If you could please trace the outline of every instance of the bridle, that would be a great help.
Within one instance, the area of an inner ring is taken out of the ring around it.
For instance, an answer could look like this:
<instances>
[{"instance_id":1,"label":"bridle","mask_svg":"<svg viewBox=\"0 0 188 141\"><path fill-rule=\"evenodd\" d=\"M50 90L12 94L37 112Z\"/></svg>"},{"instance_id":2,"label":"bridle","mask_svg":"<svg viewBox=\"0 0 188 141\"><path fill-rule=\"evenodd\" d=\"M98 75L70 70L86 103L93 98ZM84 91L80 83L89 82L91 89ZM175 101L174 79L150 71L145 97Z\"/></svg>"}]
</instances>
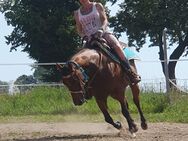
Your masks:
<instances>
[{"instance_id":1,"label":"bridle","mask_svg":"<svg viewBox=\"0 0 188 141\"><path fill-rule=\"evenodd\" d=\"M86 99L86 95L88 91L89 88L93 88L91 86L91 84L97 75L97 74L99 70L99 69L93 74L91 78L88 75L82 66L81 66L76 62L72 60L65 63L68 65L73 65L74 69L73 70L69 75L63 76L63 77L68 79L72 77L76 76L76 77L75 81L79 81L80 85L80 90L73 90L69 89L70 92L74 94L81 94L83 95L83 99L80 100L83 102L83 103L87 101ZM99 53L100 58L98 64L98 68L100 68L100 65L102 61L102 56L100 52ZM79 71L80 73L77 72ZM82 75L79 75L80 74Z\"/></svg>"},{"instance_id":2,"label":"bridle","mask_svg":"<svg viewBox=\"0 0 188 141\"><path fill-rule=\"evenodd\" d=\"M86 98L87 93L89 88L93 88L91 86L91 84L95 78L99 70L99 69L95 71L95 73L91 76L93 77L89 77L88 75L82 66L81 66L76 62L72 60L65 63L68 65L72 64L74 68L73 71L68 75L62 77L68 79L72 78L76 78L73 80L78 81L79 81L80 87L80 89L78 90L73 90L69 89L70 92L74 94L81 94L83 95L83 99L81 100L83 103L87 101ZM100 54L99 65L99 67L102 60L102 57L100 53L99 56Z\"/></svg>"},{"instance_id":3,"label":"bridle","mask_svg":"<svg viewBox=\"0 0 188 141\"><path fill-rule=\"evenodd\" d=\"M73 65L74 69L73 70L69 75L65 76L63 76L64 79L68 79L72 78L75 80L73 81L78 81L79 85L80 85L80 89L78 90L71 90L69 87L69 91L74 94L81 94L83 95L83 99L80 100L84 103L85 101L86 103L86 97L85 99L87 91L86 89L87 89L86 87L89 80L89 76L87 75L85 71L79 64L74 61L69 61L65 63L67 64L65 65Z\"/></svg>"}]
</instances>

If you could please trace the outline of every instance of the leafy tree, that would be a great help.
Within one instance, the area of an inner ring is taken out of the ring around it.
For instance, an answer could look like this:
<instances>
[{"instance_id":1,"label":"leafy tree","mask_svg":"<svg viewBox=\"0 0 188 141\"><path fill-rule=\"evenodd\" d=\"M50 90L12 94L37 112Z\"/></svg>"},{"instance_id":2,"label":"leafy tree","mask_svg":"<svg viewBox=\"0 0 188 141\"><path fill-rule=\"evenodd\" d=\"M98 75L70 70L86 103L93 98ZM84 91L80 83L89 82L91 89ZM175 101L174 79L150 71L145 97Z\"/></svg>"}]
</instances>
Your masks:
<instances>
[{"instance_id":1,"label":"leafy tree","mask_svg":"<svg viewBox=\"0 0 188 141\"><path fill-rule=\"evenodd\" d=\"M0 80L0 85L8 85L8 83Z\"/></svg>"},{"instance_id":2,"label":"leafy tree","mask_svg":"<svg viewBox=\"0 0 188 141\"><path fill-rule=\"evenodd\" d=\"M145 43L147 38L149 38L151 43L150 46L159 46L159 59L162 61L164 60L163 49L163 31L166 27L167 31L167 38L171 46L176 46L176 47L170 56L170 59L179 59L183 54L186 50L188 46L188 4L187 0L130 0L124 0L120 5L120 9L116 16L111 18L111 25L117 33L126 32L129 40L129 45L135 46L139 50ZM175 73L175 68L178 61L172 61L168 62L169 76L171 80L176 80ZM162 66L164 73L164 62L162 62ZM117 0L109 0L115 3Z\"/></svg>"},{"instance_id":3,"label":"leafy tree","mask_svg":"<svg viewBox=\"0 0 188 141\"><path fill-rule=\"evenodd\" d=\"M18 77L14 83L15 84L19 85L28 84L36 84L37 82L37 81L32 75L26 76L28 75L20 75L22 76ZM28 91L33 87L29 86L31 87L26 86L28 87L24 86L18 86L18 87L14 87L15 91L17 89L15 88L19 89L20 94L21 93L24 93Z\"/></svg>"},{"instance_id":4,"label":"leafy tree","mask_svg":"<svg viewBox=\"0 0 188 141\"><path fill-rule=\"evenodd\" d=\"M39 66L35 67L35 70L33 74L34 77L38 83L43 82L57 82L52 80L56 80L57 77L60 81L62 77L62 74L58 71L57 70L53 71L53 69L49 69L49 67L48 67ZM50 78L49 76L50 73ZM56 68L55 66L54 68Z\"/></svg>"},{"instance_id":5,"label":"leafy tree","mask_svg":"<svg viewBox=\"0 0 188 141\"><path fill-rule=\"evenodd\" d=\"M8 93L8 87L9 87L7 82L1 81L0 80L0 85L3 85L1 86L0 87L0 94L3 94Z\"/></svg>"},{"instance_id":6,"label":"leafy tree","mask_svg":"<svg viewBox=\"0 0 188 141\"><path fill-rule=\"evenodd\" d=\"M35 78L31 75L27 76L28 75L23 75L19 77L18 77L14 83L15 84L32 84L37 82Z\"/></svg>"},{"instance_id":7,"label":"leafy tree","mask_svg":"<svg viewBox=\"0 0 188 141\"><path fill-rule=\"evenodd\" d=\"M73 11L78 8L78 2L74 0L68 0L64 1L56 0L6 0L2 6L1 12L5 14L5 17L7 21L8 25L12 25L14 28L10 35L6 36L7 44L11 44L11 51L15 50L19 47L22 47L22 51L28 53L30 58L34 59L38 63L62 62L67 60L72 54L74 54L79 45L80 39L75 31L73 16ZM56 73L56 68L53 66L43 66L47 71L48 69L48 74L43 77L44 80L53 81L58 81L59 78L55 75Z\"/></svg>"},{"instance_id":8,"label":"leafy tree","mask_svg":"<svg viewBox=\"0 0 188 141\"><path fill-rule=\"evenodd\" d=\"M73 11L77 9L79 5L77 0L67 0L63 1L57 0L6 0L2 6L1 4L1 12L5 14L5 17L7 21L8 25L13 25L14 29L10 35L6 36L7 44L12 45L10 51L15 50L19 47L22 47L22 51L28 53L30 58L34 59L38 63L63 62L68 60L70 56L74 54L80 44L80 39L76 32L75 27L75 23L73 19ZM43 81L59 81L60 78L56 69L54 66L41 66L39 67L35 67L36 73L39 79ZM102 0L102 3L105 4L105 0ZM40 71L44 69L46 71Z\"/></svg>"}]
</instances>

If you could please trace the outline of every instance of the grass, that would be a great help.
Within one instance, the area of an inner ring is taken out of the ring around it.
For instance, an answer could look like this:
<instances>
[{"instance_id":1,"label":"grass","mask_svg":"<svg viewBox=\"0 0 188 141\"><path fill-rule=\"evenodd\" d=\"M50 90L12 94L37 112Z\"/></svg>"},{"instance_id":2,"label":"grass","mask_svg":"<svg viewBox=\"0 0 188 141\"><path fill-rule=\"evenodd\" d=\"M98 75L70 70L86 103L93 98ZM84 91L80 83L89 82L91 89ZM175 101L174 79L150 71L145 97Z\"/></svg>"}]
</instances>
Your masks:
<instances>
[{"instance_id":1,"label":"grass","mask_svg":"<svg viewBox=\"0 0 188 141\"><path fill-rule=\"evenodd\" d=\"M103 116L98 107L94 99L91 100L81 106L77 107L72 104L72 100L68 92L65 88L57 88L42 87L38 88L34 88L26 94L19 94L11 96L9 95L0 95L0 122L6 123L11 122L43 122L47 121L51 122L68 121L91 121L93 122L104 121ZM142 93L140 96L142 109L146 118L149 122L177 122L188 123L188 105L187 107L188 99L188 95L184 95L177 93L171 93L168 97L163 94L146 93ZM120 120L122 119L121 111L119 103L111 98L109 98L108 101L109 110L113 118ZM132 99L132 95L129 91L126 95L128 100L129 106L129 110L134 119L139 120L139 117L136 106L134 104ZM167 101L170 96L170 103Z\"/></svg>"}]
</instances>

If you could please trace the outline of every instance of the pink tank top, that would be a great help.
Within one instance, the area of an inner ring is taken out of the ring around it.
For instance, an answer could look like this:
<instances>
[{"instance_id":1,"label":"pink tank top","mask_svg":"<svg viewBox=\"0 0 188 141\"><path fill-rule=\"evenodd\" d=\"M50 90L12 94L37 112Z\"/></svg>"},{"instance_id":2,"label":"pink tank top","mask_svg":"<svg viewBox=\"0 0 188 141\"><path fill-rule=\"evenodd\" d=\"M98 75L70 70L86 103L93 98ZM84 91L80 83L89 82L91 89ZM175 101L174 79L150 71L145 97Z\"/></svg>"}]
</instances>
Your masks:
<instances>
[{"instance_id":1,"label":"pink tank top","mask_svg":"<svg viewBox=\"0 0 188 141\"><path fill-rule=\"evenodd\" d=\"M95 2L92 7L92 11L89 13L85 15L81 13L80 9L79 8L78 14L79 20L82 26L83 32L86 36L89 36L93 34L102 26L98 10L96 8Z\"/></svg>"}]
</instances>

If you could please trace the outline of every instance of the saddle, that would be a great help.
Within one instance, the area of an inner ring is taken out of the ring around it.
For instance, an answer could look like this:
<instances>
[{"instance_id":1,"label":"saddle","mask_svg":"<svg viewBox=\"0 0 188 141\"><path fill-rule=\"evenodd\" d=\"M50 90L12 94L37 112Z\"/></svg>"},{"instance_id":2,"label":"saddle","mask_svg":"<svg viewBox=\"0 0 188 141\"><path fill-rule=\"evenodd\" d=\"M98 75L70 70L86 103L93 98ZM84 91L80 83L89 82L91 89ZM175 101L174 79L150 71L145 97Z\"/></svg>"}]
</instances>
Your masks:
<instances>
[{"instance_id":1,"label":"saddle","mask_svg":"<svg viewBox=\"0 0 188 141\"><path fill-rule=\"evenodd\" d=\"M91 36L90 40L88 42L87 40L84 46L86 48L94 49L98 49L100 50L114 61L119 64L120 64L120 60L118 56L113 49L113 48L110 47L105 39L102 37ZM84 41L84 38L83 39Z\"/></svg>"}]
</instances>

